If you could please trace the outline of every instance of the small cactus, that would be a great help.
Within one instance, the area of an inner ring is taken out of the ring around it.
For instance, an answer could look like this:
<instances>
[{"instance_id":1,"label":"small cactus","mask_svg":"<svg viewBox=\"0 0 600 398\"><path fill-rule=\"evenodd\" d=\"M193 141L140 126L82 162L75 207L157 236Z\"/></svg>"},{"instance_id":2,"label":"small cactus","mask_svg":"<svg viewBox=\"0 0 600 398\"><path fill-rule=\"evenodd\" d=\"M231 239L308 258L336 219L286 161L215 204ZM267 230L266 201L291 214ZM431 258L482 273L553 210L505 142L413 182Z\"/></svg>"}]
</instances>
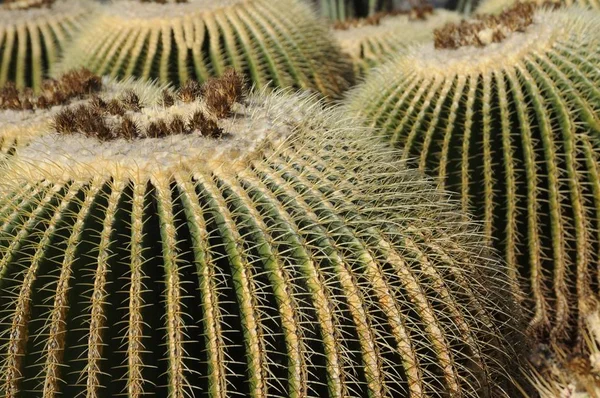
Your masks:
<instances>
[{"instance_id":1,"label":"small cactus","mask_svg":"<svg viewBox=\"0 0 600 398\"><path fill-rule=\"evenodd\" d=\"M192 0L167 4L156 1L121 0L103 6L65 56L63 62L56 68L56 72L63 72L75 66L84 66L96 73L117 78L135 77L145 79L153 79L178 86L191 79L202 82L222 74L227 67L232 67L248 76L259 89L270 83L279 87L292 87L315 90L329 97L339 96L353 80L350 62L328 36L327 28L322 25L310 7L299 0L272 1L268 0Z\"/></svg>"},{"instance_id":2,"label":"small cactus","mask_svg":"<svg viewBox=\"0 0 600 398\"><path fill-rule=\"evenodd\" d=\"M403 158L411 158L420 169L440 177L443 187L459 193L464 209L471 210L484 220L486 236L503 255L518 293L531 312L530 331L544 341L581 346L584 319L598 304L600 249L600 140L599 98L600 77L597 66L600 53L600 14L576 8L543 11L530 4L519 4L499 15L448 26L436 32L435 42L409 49L375 72L349 96L349 107L363 116L368 124L376 127L385 140L404 150Z\"/></svg>"},{"instance_id":3,"label":"small cactus","mask_svg":"<svg viewBox=\"0 0 600 398\"><path fill-rule=\"evenodd\" d=\"M38 90L49 69L56 61L67 43L79 30L83 21L90 9L90 3L86 0L12 0L0 4L0 88L10 82L15 83L17 88L31 87Z\"/></svg>"},{"instance_id":4,"label":"small cactus","mask_svg":"<svg viewBox=\"0 0 600 398\"><path fill-rule=\"evenodd\" d=\"M334 28L335 37L345 53L349 55L354 65L354 73L356 77L364 76L372 68L377 66L404 47L412 43L428 41L433 39L433 31L449 22L456 22L460 21L460 15L456 13L439 9L435 10L428 6L414 7L409 11L397 11L385 13L379 13L367 18L353 19L335 23Z\"/></svg>"},{"instance_id":5,"label":"small cactus","mask_svg":"<svg viewBox=\"0 0 600 398\"><path fill-rule=\"evenodd\" d=\"M202 86L190 80L177 92L165 91L157 103L145 107L133 91L106 98L103 93L64 108L54 116L53 129L21 148L3 168L0 183L0 312L0 394L5 397L40 396L137 396L186 397L191 395L269 397L508 397L520 336L514 332L519 318L504 275L470 223L462 222L455 205L428 180L394 160L393 152L338 110L325 110L312 98L283 93L245 92L238 74L227 72Z\"/></svg>"}]
</instances>

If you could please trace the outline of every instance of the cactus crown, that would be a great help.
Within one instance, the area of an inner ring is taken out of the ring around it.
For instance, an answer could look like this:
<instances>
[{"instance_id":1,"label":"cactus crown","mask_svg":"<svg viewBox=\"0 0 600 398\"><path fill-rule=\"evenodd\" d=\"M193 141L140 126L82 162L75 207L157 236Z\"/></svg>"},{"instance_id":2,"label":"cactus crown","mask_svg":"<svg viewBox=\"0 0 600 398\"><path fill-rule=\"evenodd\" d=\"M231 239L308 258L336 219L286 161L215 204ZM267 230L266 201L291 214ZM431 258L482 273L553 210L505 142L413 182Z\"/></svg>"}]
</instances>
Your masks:
<instances>
[{"instance_id":1,"label":"cactus crown","mask_svg":"<svg viewBox=\"0 0 600 398\"><path fill-rule=\"evenodd\" d=\"M220 137L222 131L217 125L216 120L229 117L232 111L232 106L241 99L244 93L244 79L231 68L221 77L212 79L201 86L198 82L190 80L181 88L176 96L166 90L163 93L163 116L156 116L151 119L139 118L144 108L136 93L131 90L126 91L120 98L114 98L108 101L96 96L86 103L73 108L65 108L55 115L53 124L56 132L60 134L68 134L81 133L89 137L95 137L102 141L120 139L157 138L181 134L190 134L201 130L205 136ZM203 98L204 108L199 104ZM134 121L137 114L139 121ZM183 112L178 114L176 110Z\"/></svg>"},{"instance_id":2,"label":"cactus crown","mask_svg":"<svg viewBox=\"0 0 600 398\"><path fill-rule=\"evenodd\" d=\"M7 83L4 87L0 89L0 110L18 110L47 109L59 105L65 105L75 98L79 98L83 95L98 91L102 88L101 78L93 74L88 69L82 69L71 71L63 75L58 79L47 79L42 82L41 91L38 95L30 88L17 89L14 83Z\"/></svg>"},{"instance_id":3,"label":"cactus crown","mask_svg":"<svg viewBox=\"0 0 600 398\"><path fill-rule=\"evenodd\" d=\"M379 26L384 18L388 17L392 17L400 15L404 15L408 16L410 20L425 20L434 12L434 8L431 5L426 4L413 7L409 10L397 10L381 12L374 14L374 15L362 18L352 18L344 20L338 20L333 24L333 28L337 30L345 30L365 26Z\"/></svg>"},{"instance_id":4,"label":"cactus crown","mask_svg":"<svg viewBox=\"0 0 600 398\"><path fill-rule=\"evenodd\" d=\"M463 21L459 23L448 23L445 26L434 31L434 47L440 49L456 49L462 47L471 46L482 47L493 42L498 43L502 41L509 35L514 32L523 32L533 21L534 11L536 7L535 3L523 3L519 2L497 15L481 15L476 21Z\"/></svg>"}]
</instances>

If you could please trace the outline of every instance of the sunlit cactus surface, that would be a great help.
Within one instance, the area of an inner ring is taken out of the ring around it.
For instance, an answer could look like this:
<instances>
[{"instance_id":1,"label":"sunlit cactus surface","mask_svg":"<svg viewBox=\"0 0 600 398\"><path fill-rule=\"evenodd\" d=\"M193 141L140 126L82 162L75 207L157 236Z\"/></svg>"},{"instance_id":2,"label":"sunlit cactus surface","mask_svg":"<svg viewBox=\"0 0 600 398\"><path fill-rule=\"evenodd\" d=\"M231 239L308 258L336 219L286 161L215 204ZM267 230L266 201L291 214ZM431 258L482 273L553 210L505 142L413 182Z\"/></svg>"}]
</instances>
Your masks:
<instances>
[{"instance_id":1,"label":"sunlit cactus surface","mask_svg":"<svg viewBox=\"0 0 600 398\"><path fill-rule=\"evenodd\" d=\"M252 92L246 95L240 75L227 70L222 78L203 85L190 81L177 91L165 90L152 105L141 100L148 89L139 87L116 93L104 91L64 108L54 115L51 129L27 142L4 166L0 183L0 286L0 341L0 395L5 397L52 396L127 396L296 397L513 397L510 380L523 346L517 332L519 317L506 277L470 223L464 222L454 203L419 173L405 168L391 150L340 110L327 110L305 94Z\"/></svg>"},{"instance_id":2,"label":"sunlit cactus surface","mask_svg":"<svg viewBox=\"0 0 600 398\"><path fill-rule=\"evenodd\" d=\"M227 67L233 67L249 76L256 87L261 88L267 85L310 89L331 97L339 96L353 80L351 64L341 52L328 33L327 28L308 5L299 0L193 0L174 2L127 0L116 0L102 7L86 29L66 54L62 63L56 68L56 72L63 72L75 66L84 66L97 73L117 78L136 77L180 85L191 79L205 81L211 77L221 75Z\"/></svg>"}]
</instances>

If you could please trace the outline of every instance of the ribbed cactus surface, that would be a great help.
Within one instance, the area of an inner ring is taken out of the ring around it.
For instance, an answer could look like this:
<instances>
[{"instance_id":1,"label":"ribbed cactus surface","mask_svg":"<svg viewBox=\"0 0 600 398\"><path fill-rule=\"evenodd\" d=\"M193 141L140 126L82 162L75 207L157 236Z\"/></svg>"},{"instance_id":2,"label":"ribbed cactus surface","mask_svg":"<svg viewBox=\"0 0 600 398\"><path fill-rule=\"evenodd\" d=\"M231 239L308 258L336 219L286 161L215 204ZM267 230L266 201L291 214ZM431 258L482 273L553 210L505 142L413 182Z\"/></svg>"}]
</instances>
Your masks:
<instances>
[{"instance_id":1,"label":"ribbed cactus surface","mask_svg":"<svg viewBox=\"0 0 600 398\"><path fill-rule=\"evenodd\" d=\"M459 193L464 209L472 209L484 222L486 234L501 252L526 306L531 309L530 329L555 341L583 343L582 335L586 318L597 311L600 255L600 193L599 162L600 152L599 87L598 58L600 54L600 18L597 13L574 8L554 11L533 11L533 6L522 5L506 12L504 16L451 26L436 35L437 50L431 43L410 49L369 77L364 85L350 95L350 108L362 114L369 124L378 127L385 140L404 150L403 157L412 159L419 168L441 178L444 187ZM515 28L516 32L506 33L506 26Z\"/></svg>"},{"instance_id":2,"label":"ribbed cactus surface","mask_svg":"<svg viewBox=\"0 0 600 398\"><path fill-rule=\"evenodd\" d=\"M354 73L357 77L365 75L370 69L379 65L408 45L432 40L434 30L449 22L458 22L461 18L459 14L444 10L434 10L429 7L421 7L405 12L380 13L368 18L351 20L337 23L334 26L335 37L344 52L350 56L354 65Z\"/></svg>"},{"instance_id":3,"label":"ribbed cactus surface","mask_svg":"<svg viewBox=\"0 0 600 398\"><path fill-rule=\"evenodd\" d=\"M350 63L329 36L327 29L318 19L308 5L299 0L269 1L265 0L190 0L184 3L163 4L126 0L113 2L102 7L88 27L70 49L58 70L64 71L74 66L82 65L101 75L109 75L116 78L135 77L180 85L191 79L204 81L213 76L220 76L227 67L233 67L249 76L258 89L270 83L275 86L310 89L332 97L338 96L353 80Z\"/></svg>"},{"instance_id":4,"label":"ribbed cactus surface","mask_svg":"<svg viewBox=\"0 0 600 398\"><path fill-rule=\"evenodd\" d=\"M36 1L13 1L0 4L0 88L9 82L14 82L18 88L29 87L39 89L42 81L46 76L50 67L58 58L68 41L78 32L85 17L88 13L90 8L90 2L83 0L40 0Z\"/></svg>"},{"instance_id":5,"label":"ribbed cactus surface","mask_svg":"<svg viewBox=\"0 0 600 398\"><path fill-rule=\"evenodd\" d=\"M240 95L236 76L228 73L202 87L190 83L177 93L166 92L156 106L141 106L134 89L116 98L98 97L62 110L48 134L30 142L2 169L0 214L1 356L2 397L152 395L164 397L204 396L217 397L421 397L426 396L479 397L511 396L508 381L518 357L509 356L519 340L513 333L517 318L506 279L470 224L462 222L455 205L428 180L407 168L341 111L323 110L315 100L283 93Z\"/></svg>"}]
</instances>

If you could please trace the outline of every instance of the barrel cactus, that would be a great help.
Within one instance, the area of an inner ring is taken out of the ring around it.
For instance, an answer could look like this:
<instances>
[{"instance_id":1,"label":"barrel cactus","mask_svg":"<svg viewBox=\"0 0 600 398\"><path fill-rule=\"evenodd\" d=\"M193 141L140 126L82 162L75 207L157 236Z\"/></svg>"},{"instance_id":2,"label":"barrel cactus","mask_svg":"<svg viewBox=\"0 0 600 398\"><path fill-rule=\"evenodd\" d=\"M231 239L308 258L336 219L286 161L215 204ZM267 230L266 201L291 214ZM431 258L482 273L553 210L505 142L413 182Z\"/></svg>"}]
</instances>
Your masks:
<instances>
[{"instance_id":1,"label":"barrel cactus","mask_svg":"<svg viewBox=\"0 0 600 398\"><path fill-rule=\"evenodd\" d=\"M423 7L416 7L409 11L398 11L377 14L371 17L359 19L351 19L334 24L335 37L345 53L349 55L353 62L355 77L365 75L368 70L379 65L400 49L411 43L429 41L433 39L433 31L449 22L458 22L461 16L457 13L439 9L435 10L428 6Z\"/></svg>"},{"instance_id":2,"label":"barrel cactus","mask_svg":"<svg viewBox=\"0 0 600 398\"><path fill-rule=\"evenodd\" d=\"M327 28L323 26L308 5L299 0L270 1L266 0L193 0L173 2L159 1L121 0L102 6L85 31L70 48L60 65L55 68L55 72L63 72L75 66L84 66L96 73L116 78L135 77L154 80L179 86L190 79L202 82L213 76L220 76L228 66L248 75L258 89L269 84L315 90L329 97L337 97L353 80L350 62L328 36Z\"/></svg>"},{"instance_id":3,"label":"barrel cactus","mask_svg":"<svg viewBox=\"0 0 600 398\"><path fill-rule=\"evenodd\" d=\"M99 95L64 108L54 116L52 128L23 147L3 166L0 184L0 273L2 319L0 326L1 396L115 396L120 394L180 397L205 394L216 397L407 397L432 396L491 397L510 396L510 378L522 339L515 331L519 317L505 275L472 226L462 221L456 205L429 180L395 160L393 152L339 110L326 110L310 96L260 90L245 95L239 75L229 72L202 86L191 81L175 93L166 91L154 105L143 106L133 90L116 98Z\"/></svg>"},{"instance_id":4,"label":"barrel cactus","mask_svg":"<svg viewBox=\"0 0 600 398\"><path fill-rule=\"evenodd\" d=\"M0 4L0 88L11 81L19 88L28 87L39 88L51 65L55 63L67 43L79 30L83 21L90 9L90 2L83 0L11 0Z\"/></svg>"},{"instance_id":5,"label":"barrel cactus","mask_svg":"<svg viewBox=\"0 0 600 398\"><path fill-rule=\"evenodd\" d=\"M504 256L516 291L531 311L530 331L544 342L582 345L585 317L598 310L598 296L600 253L600 140L599 100L600 75L597 64L600 54L600 14L576 8L554 10L538 9L532 4L519 4L500 15L448 26L436 32L436 42L411 48L370 76L364 84L349 95L349 107L362 115L368 124L378 127L384 140L404 149L403 158L412 158L419 168L440 177L444 187L460 194L463 208L471 210L485 221L485 234Z\"/></svg>"}]
</instances>

